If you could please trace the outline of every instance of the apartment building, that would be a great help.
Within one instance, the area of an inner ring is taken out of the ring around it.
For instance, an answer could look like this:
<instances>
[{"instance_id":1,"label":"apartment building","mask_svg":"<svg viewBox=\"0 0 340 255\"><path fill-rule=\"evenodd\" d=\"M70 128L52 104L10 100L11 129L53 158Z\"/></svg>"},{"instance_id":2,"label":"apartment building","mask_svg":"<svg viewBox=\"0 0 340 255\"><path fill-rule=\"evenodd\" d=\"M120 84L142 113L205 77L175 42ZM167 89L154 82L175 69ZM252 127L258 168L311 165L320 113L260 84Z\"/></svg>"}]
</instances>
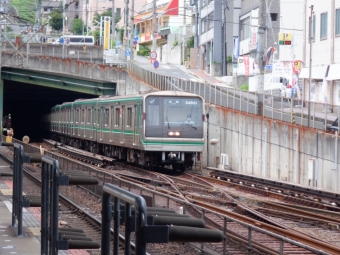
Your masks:
<instances>
[{"instance_id":1,"label":"apartment building","mask_svg":"<svg viewBox=\"0 0 340 255\"><path fill-rule=\"evenodd\" d=\"M305 39L305 67L299 76L304 80L305 95L305 99L311 99L311 101L336 105L340 105L340 1L336 0L307 0L305 7L305 21L306 27L304 35ZM311 77L309 77L309 69L312 66ZM310 19L311 21L311 34L309 29ZM313 6L313 9L311 13L311 6ZM309 78L311 78L311 82L310 84Z\"/></svg>"}]
</instances>

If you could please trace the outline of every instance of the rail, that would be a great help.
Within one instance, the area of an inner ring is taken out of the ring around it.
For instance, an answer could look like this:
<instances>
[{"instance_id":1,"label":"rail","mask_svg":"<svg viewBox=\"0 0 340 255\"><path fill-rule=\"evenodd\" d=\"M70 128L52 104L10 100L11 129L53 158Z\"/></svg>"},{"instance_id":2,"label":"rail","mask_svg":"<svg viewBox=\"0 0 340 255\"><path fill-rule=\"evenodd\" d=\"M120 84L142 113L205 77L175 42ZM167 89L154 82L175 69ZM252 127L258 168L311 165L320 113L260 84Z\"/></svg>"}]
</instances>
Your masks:
<instances>
[{"instance_id":1,"label":"rail","mask_svg":"<svg viewBox=\"0 0 340 255\"><path fill-rule=\"evenodd\" d=\"M331 247L327 250L324 245L321 250L319 244L308 243L309 245L287 238L285 236L273 233L260 227L248 224L232 217L227 216L217 212L173 197L135 184L112 175L108 173L102 172L94 168L81 163L77 163L62 156L58 156L48 152L44 153L50 157L46 157L52 162L52 157L59 162L59 167L62 168L82 171L88 174L99 178L106 183L109 182L115 185L115 186L128 192L133 192L135 194L150 196L155 200L158 197L163 197L167 201L165 205L155 205L170 209L178 210L178 207L183 207L183 213L188 214L193 207L199 210L199 214L194 217L204 219L208 213L218 216L222 221L222 226L221 230L224 236L231 238L233 231L226 227L233 222L243 226L248 233L245 238L248 245L248 249L252 250L256 249L252 239L252 233L257 232L267 235L279 240L280 245L276 248L277 254L283 254L283 246L285 242L289 243L313 252L317 254L337 254L337 248ZM96 185L92 185L88 188L93 192L102 195L102 189L97 187ZM227 254L227 239L224 239L222 247L221 254ZM16 142L14 138L12 142ZM19 141L17 142L22 143L23 142ZM27 143L26 146L30 146ZM35 146L32 150L35 150Z\"/></svg>"}]
</instances>

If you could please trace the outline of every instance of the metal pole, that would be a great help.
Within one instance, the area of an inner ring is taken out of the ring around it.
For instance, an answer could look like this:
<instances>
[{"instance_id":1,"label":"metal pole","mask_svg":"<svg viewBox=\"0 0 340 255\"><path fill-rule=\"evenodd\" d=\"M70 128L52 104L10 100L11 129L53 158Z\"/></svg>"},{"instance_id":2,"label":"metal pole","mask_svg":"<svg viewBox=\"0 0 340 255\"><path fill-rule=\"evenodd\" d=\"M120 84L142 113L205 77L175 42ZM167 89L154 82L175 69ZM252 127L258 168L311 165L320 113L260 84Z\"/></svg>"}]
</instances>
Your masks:
<instances>
[{"instance_id":1,"label":"metal pole","mask_svg":"<svg viewBox=\"0 0 340 255\"><path fill-rule=\"evenodd\" d=\"M125 0L125 18L124 16L125 23L124 21L125 25L125 36L126 40L124 44L125 46L125 52L127 51L128 47L128 29L127 29L129 21L128 20L129 10L128 3L129 5L129 0ZM127 60L127 56L125 54L125 60Z\"/></svg>"},{"instance_id":2,"label":"metal pole","mask_svg":"<svg viewBox=\"0 0 340 255\"><path fill-rule=\"evenodd\" d=\"M312 66L312 50L313 36L315 36L311 33L313 33L312 25L313 17L313 6L312 4L310 8L311 10L309 25L309 31L310 39L309 37L310 43L310 55L309 72L309 94L308 111L308 122L307 126L310 127L310 114L311 108L310 104L311 100L311 92L312 80L311 76Z\"/></svg>"},{"instance_id":3,"label":"metal pole","mask_svg":"<svg viewBox=\"0 0 340 255\"><path fill-rule=\"evenodd\" d=\"M309 58L309 84L308 107L308 122L307 126L309 127L310 123L310 107L311 95L312 77L312 55L313 37L315 35L311 34L313 33L312 25L313 27L313 13L314 7L312 4L310 7L310 11L309 28L309 43L310 47Z\"/></svg>"},{"instance_id":4,"label":"metal pole","mask_svg":"<svg viewBox=\"0 0 340 255\"><path fill-rule=\"evenodd\" d=\"M153 29L152 34L153 38L152 45L152 51L156 51L156 18L157 12L156 14L157 9L156 4L156 0L153 0L153 14L152 23Z\"/></svg>"},{"instance_id":5,"label":"metal pole","mask_svg":"<svg viewBox=\"0 0 340 255\"><path fill-rule=\"evenodd\" d=\"M226 60L225 43L225 4L223 0L222 2L222 22L221 26L222 30L222 37L221 35L222 41L221 43L222 47L222 76L225 76L226 74Z\"/></svg>"},{"instance_id":6,"label":"metal pole","mask_svg":"<svg viewBox=\"0 0 340 255\"><path fill-rule=\"evenodd\" d=\"M86 35L88 35L88 4L89 0L86 0Z\"/></svg>"},{"instance_id":7,"label":"metal pole","mask_svg":"<svg viewBox=\"0 0 340 255\"><path fill-rule=\"evenodd\" d=\"M198 48L199 44L198 33L198 25L199 21L198 14L199 13L198 8L198 0L196 0L195 6L196 8L195 7L196 11L196 20L195 31L194 44L194 48Z\"/></svg>"},{"instance_id":8,"label":"metal pole","mask_svg":"<svg viewBox=\"0 0 340 255\"><path fill-rule=\"evenodd\" d=\"M267 131L267 127L265 127L264 132L264 152L263 169L263 177L266 178L267 178L267 148L268 144L267 139L268 141Z\"/></svg>"},{"instance_id":9,"label":"metal pole","mask_svg":"<svg viewBox=\"0 0 340 255\"><path fill-rule=\"evenodd\" d=\"M261 0L260 2L259 9L259 17L258 24L259 22L258 33L258 46L257 63L260 71L260 75L263 75L264 73L264 65L263 61L264 51L264 40L266 28L266 7L265 0Z\"/></svg>"},{"instance_id":10,"label":"metal pole","mask_svg":"<svg viewBox=\"0 0 340 255\"><path fill-rule=\"evenodd\" d=\"M338 190L338 130L336 130L335 133L335 138L336 136L335 143L335 153L334 157L335 173L335 192L339 191Z\"/></svg>"},{"instance_id":11,"label":"metal pole","mask_svg":"<svg viewBox=\"0 0 340 255\"><path fill-rule=\"evenodd\" d=\"M62 34L63 38L62 51L62 59L64 59L64 49L65 39L64 34L65 18L65 0L63 0L62 6L63 10L63 16L62 14L63 18L62 25L63 30Z\"/></svg>"},{"instance_id":12,"label":"metal pole","mask_svg":"<svg viewBox=\"0 0 340 255\"><path fill-rule=\"evenodd\" d=\"M116 27L115 20L115 0L112 0L112 28L111 39L114 40L115 36L115 25Z\"/></svg>"},{"instance_id":13,"label":"metal pole","mask_svg":"<svg viewBox=\"0 0 340 255\"><path fill-rule=\"evenodd\" d=\"M134 28L133 30L134 26L134 0L132 0L131 7L131 15L130 19L131 17L130 34L130 45L131 53L130 60L133 60L134 58L133 41L135 35L134 32Z\"/></svg>"}]
</instances>

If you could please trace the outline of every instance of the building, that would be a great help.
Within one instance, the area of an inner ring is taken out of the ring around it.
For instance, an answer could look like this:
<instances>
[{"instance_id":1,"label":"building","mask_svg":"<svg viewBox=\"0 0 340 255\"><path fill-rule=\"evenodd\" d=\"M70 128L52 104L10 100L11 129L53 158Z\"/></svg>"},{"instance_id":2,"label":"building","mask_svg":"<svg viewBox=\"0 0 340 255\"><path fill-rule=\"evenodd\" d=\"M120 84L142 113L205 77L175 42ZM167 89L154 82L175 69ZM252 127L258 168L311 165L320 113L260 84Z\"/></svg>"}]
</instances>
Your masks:
<instances>
[{"instance_id":1,"label":"building","mask_svg":"<svg viewBox=\"0 0 340 255\"><path fill-rule=\"evenodd\" d=\"M112 1L106 0L87 0L83 1L79 0L65 0L65 4L68 5L65 15L66 15L65 24L65 32L70 31L72 26L73 19L78 18L82 18L84 25L89 25L89 31L93 27L92 23L94 15L96 12L100 14L108 10L112 10ZM42 19L45 20L49 18L49 14L54 10L52 9L62 6L62 1L42 1ZM115 25L117 29L124 26L124 20L125 0L114 0L115 10L115 14L122 17L119 23ZM140 9L143 4L141 1L135 1L135 8L136 10Z\"/></svg>"},{"instance_id":2,"label":"building","mask_svg":"<svg viewBox=\"0 0 340 255\"><path fill-rule=\"evenodd\" d=\"M340 1L334 0L325 1L317 0L307 0L304 8L305 20L304 46L305 50L305 66L300 75L304 82L304 87L306 92L304 95L306 100L310 99L312 101L320 103L326 103L336 105L340 105ZM311 15L312 17L312 33L309 32L309 24ZM312 65L311 76L310 78L309 75L309 69ZM334 110L330 106L328 110L332 111ZM313 6L313 11L311 14L311 6ZM310 38L310 37L312 37L312 44ZM311 78L311 83L308 81Z\"/></svg>"},{"instance_id":3,"label":"building","mask_svg":"<svg viewBox=\"0 0 340 255\"><path fill-rule=\"evenodd\" d=\"M194 17L191 19L192 7L188 5L190 1L180 0L156 0L156 20L155 29L156 34L155 38L156 46L153 50L153 0L147 0L145 4L140 9L134 18L135 26L135 33L139 38L139 44L157 52L157 60L168 63L175 64L183 64L187 56L187 52L185 43L192 35L192 24Z\"/></svg>"}]
</instances>

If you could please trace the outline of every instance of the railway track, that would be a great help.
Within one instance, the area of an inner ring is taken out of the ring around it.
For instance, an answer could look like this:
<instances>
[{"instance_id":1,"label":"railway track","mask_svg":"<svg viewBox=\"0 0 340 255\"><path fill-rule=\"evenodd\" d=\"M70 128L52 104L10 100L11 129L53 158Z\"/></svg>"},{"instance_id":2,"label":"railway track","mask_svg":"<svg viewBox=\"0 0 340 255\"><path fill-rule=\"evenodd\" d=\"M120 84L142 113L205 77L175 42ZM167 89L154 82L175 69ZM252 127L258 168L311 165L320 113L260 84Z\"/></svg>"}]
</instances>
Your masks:
<instances>
[{"instance_id":1,"label":"railway track","mask_svg":"<svg viewBox=\"0 0 340 255\"><path fill-rule=\"evenodd\" d=\"M303 237L299 236L298 239L301 243L296 243L289 240L283 242L279 240L278 236L265 233L259 229L269 230L276 233L287 236L288 232L280 231L284 228L282 228L256 220L252 217L246 217L241 209L237 210L235 208L236 203L233 199L233 195L226 192L225 197L227 201L223 201L222 205L216 206L211 202L197 199L201 194L195 198L192 194L188 194L189 188L202 189L207 189L209 194L213 194L211 189L212 185L216 190L216 186L217 179L206 179L191 175L187 178L170 176L163 177L161 174L150 172L137 168L133 171L124 169L116 164L114 168L116 170L99 168L91 173L99 179L103 183L109 182L124 188L134 193L152 197L155 206L160 207L165 207L177 210L183 205L186 213L199 218L203 218L209 227L214 228L218 228L227 232L226 236L227 238L225 244L208 244L204 245L204 249L210 249L220 254L225 254L230 251L238 251L239 254L247 254L250 248L254 254L291 254L292 250L300 254L315 254L318 249L326 252L320 254L340 254L340 250L336 247L321 241L311 244L308 238L303 241ZM165 194L178 198L170 201L169 197L164 199L160 199L161 194ZM221 202L222 199L218 197L214 199L210 197L210 200ZM250 229L244 222L251 224L256 227ZM290 237L295 240L298 237L290 232ZM229 214L231 210L235 210L234 215ZM252 240L250 245L248 237L252 236ZM225 209L225 204L229 204L230 208ZM100 191L100 187L96 187L96 192ZM204 212L201 208L207 208ZM189 204L184 202L190 200Z\"/></svg>"}]
</instances>

